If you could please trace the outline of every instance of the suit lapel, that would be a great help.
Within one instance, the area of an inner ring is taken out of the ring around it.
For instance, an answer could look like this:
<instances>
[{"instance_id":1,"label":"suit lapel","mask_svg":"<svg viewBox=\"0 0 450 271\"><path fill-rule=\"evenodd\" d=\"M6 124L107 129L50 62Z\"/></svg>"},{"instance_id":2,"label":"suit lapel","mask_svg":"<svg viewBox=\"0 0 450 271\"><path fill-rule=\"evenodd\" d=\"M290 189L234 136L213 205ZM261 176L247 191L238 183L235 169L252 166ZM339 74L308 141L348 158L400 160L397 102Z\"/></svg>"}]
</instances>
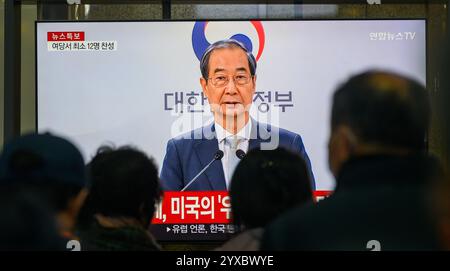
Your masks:
<instances>
[{"instance_id":1,"label":"suit lapel","mask_svg":"<svg viewBox=\"0 0 450 271\"><path fill-rule=\"evenodd\" d=\"M216 137L213 123L203 128L203 136L201 140L197 140L195 147L194 147L201 164L201 168L204 168L213 158L215 154L219 149L218 146L218 142ZM227 190L225 180L222 163L221 159L220 161L214 161L210 166L204 173L208 180L212 189L215 190Z\"/></svg>"},{"instance_id":2,"label":"suit lapel","mask_svg":"<svg viewBox=\"0 0 450 271\"><path fill-rule=\"evenodd\" d=\"M252 119L251 118L252 123L252 127L251 136L249 142L249 150L256 149L260 149L261 147L261 143L265 142L270 141L270 133L267 129L268 125L264 124L260 125L260 123Z\"/></svg>"},{"instance_id":3,"label":"suit lapel","mask_svg":"<svg viewBox=\"0 0 450 271\"><path fill-rule=\"evenodd\" d=\"M249 149L248 149L249 151L253 149L258 149L260 148L261 140L258 138L251 138L249 141Z\"/></svg>"}]
</instances>

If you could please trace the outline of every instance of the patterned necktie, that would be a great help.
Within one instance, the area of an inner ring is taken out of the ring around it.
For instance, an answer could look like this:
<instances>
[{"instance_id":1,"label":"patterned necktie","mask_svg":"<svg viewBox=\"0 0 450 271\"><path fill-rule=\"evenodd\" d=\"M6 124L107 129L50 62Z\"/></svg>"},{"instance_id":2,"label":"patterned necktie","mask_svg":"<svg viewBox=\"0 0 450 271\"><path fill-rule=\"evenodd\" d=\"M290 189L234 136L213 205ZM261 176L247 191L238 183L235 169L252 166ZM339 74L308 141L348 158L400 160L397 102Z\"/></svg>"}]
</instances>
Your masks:
<instances>
[{"instance_id":1,"label":"patterned necktie","mask_svg":"<svg viewBox=\"0 0 450 271\"><path fill-rule=\"evenodd\" d=\"M231 178L236 167L240 160L237 156L236 153L239 144L242 139L239 137L235 136L231 136L226 138L226 143L227 143L229 147L227 155L228 155L227 164L228 168L227 169L228 178L227 187L228 188L231 181Z\"/></svg>"}]
</instances>

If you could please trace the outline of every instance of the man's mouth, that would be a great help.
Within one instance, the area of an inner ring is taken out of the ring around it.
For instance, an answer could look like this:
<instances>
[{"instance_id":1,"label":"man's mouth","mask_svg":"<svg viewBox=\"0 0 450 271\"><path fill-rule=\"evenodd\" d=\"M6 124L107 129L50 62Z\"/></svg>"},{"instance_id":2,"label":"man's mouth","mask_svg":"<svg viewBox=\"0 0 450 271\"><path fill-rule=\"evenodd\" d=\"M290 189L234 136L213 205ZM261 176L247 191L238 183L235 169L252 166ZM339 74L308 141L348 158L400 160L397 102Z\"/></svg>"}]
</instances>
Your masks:
<instances>
[{"instance_id":1,"label":"man's mouth","mask_svg":"<svg viewBox=\"0 0 450 271\"><path fill-rule=\"evenodd\" d=\"M233 101L228 101L230 102L225 102L222 104L228 105L232 105L241 104L239 102Z\"/></svg>"},{"instance_id":2,"label":"man's mouth","mask_svg":"<svg viewBox=\"0 0 450 271\"><path fill-rule=\"evenodd\" d=\"M226 108L230 109L234 109L241 103L233 101L228 101L230 102L224 102L223 104Z\"/></svg>"}]
</instances>

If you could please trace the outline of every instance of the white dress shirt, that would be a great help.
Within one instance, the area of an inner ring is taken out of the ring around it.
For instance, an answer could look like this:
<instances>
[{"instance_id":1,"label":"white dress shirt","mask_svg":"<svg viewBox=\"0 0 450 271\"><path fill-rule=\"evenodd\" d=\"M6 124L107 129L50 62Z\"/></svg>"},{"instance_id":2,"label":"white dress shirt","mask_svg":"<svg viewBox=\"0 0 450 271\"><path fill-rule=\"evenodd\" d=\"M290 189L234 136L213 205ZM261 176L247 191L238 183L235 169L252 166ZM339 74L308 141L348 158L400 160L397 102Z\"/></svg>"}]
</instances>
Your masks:
<instances>
[{"instance_id":1,"label":"white dress shirt","mask_svg":"<svg viewBox=\"0 0 450 271\"><path fill-rule=\"evenodd\" d=\"M219 124L215 121L215 130L218 142L219 149L224 152L224 156L221 160L224 172L225 179L226 181L227 189L229 189L232 175L234 169L229 170L228 162L230 158L230 155L236 156L235 150L233 151L229 150L232 148L226 142L225 138L230 138L234 136L238 137L240 139L237 148L243 150L246 154L248 150L250 137L251 134L252 122L250 118L246 125L239 131L234 135L226 130Z\"/></svg>"}]
</instances>

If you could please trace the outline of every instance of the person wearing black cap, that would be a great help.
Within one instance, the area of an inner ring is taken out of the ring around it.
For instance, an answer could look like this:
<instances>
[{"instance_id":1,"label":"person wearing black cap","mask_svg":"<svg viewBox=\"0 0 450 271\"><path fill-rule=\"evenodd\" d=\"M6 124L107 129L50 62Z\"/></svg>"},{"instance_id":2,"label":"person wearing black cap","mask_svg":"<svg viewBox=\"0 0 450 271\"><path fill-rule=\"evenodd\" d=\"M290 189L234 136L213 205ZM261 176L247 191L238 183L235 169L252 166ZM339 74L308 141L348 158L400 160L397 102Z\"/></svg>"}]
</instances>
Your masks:
<instances>
[{"instance_id":1,"label":"person wearing black cap","mask_svg":"<svg viewBox=\"0 0 450 271\"><path fill-rule=\"evenodd\" d=\"M0 156L0 183L3 187L10 186L20 187L29 191L46 201L53 210L55 214L59 232L62 237L68 239L77 239L73 234L73 229L76 222L76 218L87 194L87 176L85 170L84 160L79 150L71 143L67 140L48 133L43 134L28 134L17 138L6 144Z\"/></svg>"}]
</instances>

